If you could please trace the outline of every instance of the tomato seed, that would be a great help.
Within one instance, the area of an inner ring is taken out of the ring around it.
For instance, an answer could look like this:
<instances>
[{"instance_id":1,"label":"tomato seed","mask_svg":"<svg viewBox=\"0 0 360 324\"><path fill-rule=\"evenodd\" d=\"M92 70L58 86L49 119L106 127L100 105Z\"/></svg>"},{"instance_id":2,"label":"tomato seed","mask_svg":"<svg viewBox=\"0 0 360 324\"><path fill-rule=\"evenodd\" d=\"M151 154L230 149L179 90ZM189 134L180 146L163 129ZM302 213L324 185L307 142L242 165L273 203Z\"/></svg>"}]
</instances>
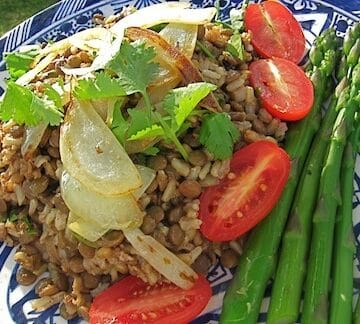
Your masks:
<instances>
[{"instance_id":1,"label":"tomato seed","mask_svg":"<svg viewBox=\"0 0 360 324\"><path fill-rule=\"evenodd\" d=\"M232 180L236 178L236 177L235 173L231 172L229 174L228 172L227 178L230 180Z\"/></svg>"},{"instance_id":2,"label":"tomato seed","mask_svg":"<svg viewBox=\"0 0 360 324\"><path fill-rule=\"evenodd\" d=\"M237 210L236 215L238 218L242 218L244 216L242 212L240 211L238 211Z\"/></svg>"}]
</instances>

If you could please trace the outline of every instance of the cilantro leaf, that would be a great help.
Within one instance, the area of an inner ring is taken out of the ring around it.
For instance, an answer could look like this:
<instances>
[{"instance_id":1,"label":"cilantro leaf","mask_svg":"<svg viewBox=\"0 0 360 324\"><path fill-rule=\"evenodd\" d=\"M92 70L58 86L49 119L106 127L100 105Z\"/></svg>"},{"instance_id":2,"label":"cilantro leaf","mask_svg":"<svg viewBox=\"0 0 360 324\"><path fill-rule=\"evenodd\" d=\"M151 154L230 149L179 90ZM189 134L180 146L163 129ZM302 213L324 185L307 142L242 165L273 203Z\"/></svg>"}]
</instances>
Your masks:
<instances>
[{"instance_id":1,"label":"cilantro leaf","mask_svg":"<svg viewBox=\"0 0 360 324\"><path fill-rule=\"evenodd\" d=\"M143 129L139 131L135 134L130 137L129 140L138 140L146 138L153 137L164 136L165 134L164 129L160 126L158 124L154 124L150 126Z\"/></svg>"},{"instance_id":2,"label":"cilantro leaf","mask_svg":"<svg viewBox=\"0 0 360 324\"><path fill-rule=\"evenodd\" d=\"M158 64L150 62L156 55L155 49L152 47L145 47L145 41L136 41L130 44L126 42L123 43L119 51L112 60L108 63L107 67L119 76L119 84L121 85L128 95L134 93L139 92L145 96L147 87L149 83L155 76L159 69Z\"/></svg>"},{"instance_id":3,"label":"cilantro leaf","mask_svg":"<svg viewBox=\"0 0 360 324\"><path fill-rule=\"evenodd\" d=\"M45 89L44 93L47 98L53 101L56 107L61 110L63 109L62 104L62 100L60 94L49 84L43 84L45 88Z\"/></svg>"},{"instance_id":4,"label":"cilantro leaf","mask_svg":"<svg viewBox=\"0 0 360 324\"><path fill-rule=\"evenodd\" d=\"M233 150L233 144L239 139L240 135L239 131L231 121L227 115L223 113L212 113L204 117L200 131L199 138L200 143L206 147L208 151L212 153L216 159L220 159L222 160L231 157Z\"/></svg>"},{"instance_id":5,"label":"cilantro leaf","mask_svg":"<svg viewBox=\"0 0 360 324\"><path fill-rule=\"evenodd\" d=\"M8 83L8 87L0 107L0 120L7 121L12 119L19 124L25 124L30 126L39 124L41 122L46 122L53 126L59 125L62 120L63 114L62 112L58 110L55 103L47 97L41 98L35 95L32 91L11 81Z\"/></svg>"},{"instance_id":6,"label":"cilantro leaf","mask_svg":"<svg viewBox=\"0 0 360 324\"><path fill-rule=\"evenodd\" d=\"M126 134L128 130L129 126L129 122L125 119L121 111L121 106L117 104L116 104L114 108L111 129L113 133L121 144L124 145L126 140Z\"/></svg>"},{"instance_id":7,"label":"cilantro leaf","mask_svg":"<svg viewBox=\"0 0 360 324\"><path fill-rule=\"evenodd\" d=\"M152 121L143 109L136 108L132 108L127 110L130 117L130 125L128 129L127 135L130 137L135 134L144 129L152 126L153 122Z\"/></svg>"},{"instance_id":8,"label":"cilantro leaf","mask_svg":"<svg viewBox=\"0 0 360 324\"><path fill-rule=\"evenodd\" d=\"M178 131L186 119L196 107L199 102L204 98L212 91L216 90L216 86L209 83L202 82L198 83L189 84L188 86L174 89L169 92L169 93L164 99L163 105L165 110L167 111L172 118L172 127L171 127L174 132Z\"/></svg>"},{"instance_id":9,"label":"cilantro leaf","mask_svg":"<svg viewBox=\"0 0 360 324\"><path fill-rule=\"evenodd\" d=\"M91 79L91 78L79 80L77 85L74 91L74 96L81 100L90 100L108 98L122 96L126 95L125 91L120 84L119 80L114 78L103 72L95 73L95 79Z\"/></svg>"},{"instance_id":10,"label":"cilantro leaf","mask_svg":"<svg viewBox=\"0 0 360 324\"><path fill-rule=\"evenodd\" d=\"M238 32L234 32L234 33L230 38L227 44L226 49L232 56L237 57L241 60L244 60L244 51L245 51L241 36Z\"/></svg>"},{"instance_id":11,"label":"cilantro leaf","mask_svg":"<svg viewBox=\"0 0 360 324\"><path fill-rule=\"evenodd\" d=\"M38 51L33 49L33 50L28 51L24 52L18 52L6 53L5 52L4 57L11 79L15 81L16 80L32 68L30 66L38 52Z\"/></svg>"}]
</instances>

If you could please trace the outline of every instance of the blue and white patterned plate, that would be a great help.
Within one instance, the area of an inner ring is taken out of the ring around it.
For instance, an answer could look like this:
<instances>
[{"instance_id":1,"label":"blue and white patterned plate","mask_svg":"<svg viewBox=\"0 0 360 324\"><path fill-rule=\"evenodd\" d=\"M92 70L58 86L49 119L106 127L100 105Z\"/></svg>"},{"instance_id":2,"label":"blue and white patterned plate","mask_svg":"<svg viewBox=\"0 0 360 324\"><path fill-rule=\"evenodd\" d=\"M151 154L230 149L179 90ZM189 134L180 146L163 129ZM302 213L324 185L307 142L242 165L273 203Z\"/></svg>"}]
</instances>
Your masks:
<instances>
[{"instance_id":1,"label":"blue and white patterned plate","mask_svg":"<svg viewBox=\"0 0 360 324\"><path fill-rule=\"evenodd\" d=\"M32 17L16 27L0 39L0 95L3 91L7 74L2 57L2 53L16 50L21 45L44 41L61 39L91 26L91 17L98 12L107 16L119 11L123 6L132 5L139 7L147 6L162 1L156 0L64 0ZM22 287L17 284L15 276L18 267L13 260L14 249L6 246L0 242L0 323L9 324L16 323L55 324L66 323L59 315L59 309L55 306L42 313L32 311L30 301L35 298L34 287ZM282 0L289 7L303 26L308 44L312 43L315 37L323 30L333 26L336 28L338 35L343 36L348 27L360 19L360 0L345 1L341 0ZM200 324L213 324L218 322L223 297L227 285L232 276L229 270L225 269L220 265L216 265L208 275L213 291L213 297L205 310L193 323ZM354 231L357 243L357 256L354 266L354 278L355 286L360 287L360 156L358 154L356 173L354 181L355 189L353 199ZM241 6L241 0L221 0L221 19L228 19L229 9ZM192 0L193 7L214 6L214 0ZM265 322L269 299L265 298L262 307L262 312L259 319L260 323ZM67 321L72 324L84 322L79 319ZM353 295L359 293L357 288Z\"/></svg>"}]
</instances>

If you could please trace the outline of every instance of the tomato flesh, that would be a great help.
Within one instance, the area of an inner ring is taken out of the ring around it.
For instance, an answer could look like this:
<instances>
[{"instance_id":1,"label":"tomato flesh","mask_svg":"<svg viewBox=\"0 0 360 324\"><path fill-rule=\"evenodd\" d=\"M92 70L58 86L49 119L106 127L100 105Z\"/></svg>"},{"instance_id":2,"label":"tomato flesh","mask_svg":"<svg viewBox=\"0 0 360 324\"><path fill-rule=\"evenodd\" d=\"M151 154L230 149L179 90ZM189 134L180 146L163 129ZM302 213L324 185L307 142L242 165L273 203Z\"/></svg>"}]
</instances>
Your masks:
<instances>
[{"instance_id":1,"label":"tomato flesh","mask_svg":"<svg viewBox=\"0 0 360 324\"><path fill-rule=\"evenodd\" d=\"M227 241L235 239L248 231L258 223L269 213L276 203L280 196L288 178L290 167L290 159L286 152L275 144L267 141L260 141L251 144L241 149L235 153L231 161L230 168L230 172L226 178L221 181L218 185L206 188L200 199L200 219L202 220L201 231L205 237L212 241Z\"/></svg>"},{"instance_id":2,"label":"tomato flesh","mask_svg":"<svg viewBox=\"0 0 360 324\"><path fill-rule=\"evenodd\" d=\"M278 2L272 1L266 1L260 4L250 4L245 11L244 19L246 30L252 33L252 44L259 55L265 58L276 57L287 59L295 63L299 63L305 52L305 38L301 27L299 23L292 14L285 6Z\"/></svg>"},{"instance_id":3,"label":"tomato flesh","mask_svg":"<svg viewBox=\"0 0 360 324\"><path fill-rule=\"evenodd\" d=\"M313 86L311 82L307 77L302 69L295 64L287 60L279 58L274 58L270 59L262 59L251 63L249 68L250 72L250 83L255 89L265 109L273 116L285 121L295 121L304 118L310 112L314 99L314 95Z\"/></svg>"},{"instance_id":4,"label":"tomato flesh","mask_svg":"<svg viewBox=\"0 0 360 324\"><path fill-rule=\"evenodd\" d=\"M203 276L199 276L194 285L190 290L184 290L170 283L159 283L153 286L145 283L139 278L132 276L128 276L104 291L95 298L90 309L90 324L102 324L106 323L117 324L145 323L164 324L168 324L170 320L174 323L187 323L194 318L204 309L211 297L212 293L211 288L207 280Z\"/></svg>"}]
</instances>

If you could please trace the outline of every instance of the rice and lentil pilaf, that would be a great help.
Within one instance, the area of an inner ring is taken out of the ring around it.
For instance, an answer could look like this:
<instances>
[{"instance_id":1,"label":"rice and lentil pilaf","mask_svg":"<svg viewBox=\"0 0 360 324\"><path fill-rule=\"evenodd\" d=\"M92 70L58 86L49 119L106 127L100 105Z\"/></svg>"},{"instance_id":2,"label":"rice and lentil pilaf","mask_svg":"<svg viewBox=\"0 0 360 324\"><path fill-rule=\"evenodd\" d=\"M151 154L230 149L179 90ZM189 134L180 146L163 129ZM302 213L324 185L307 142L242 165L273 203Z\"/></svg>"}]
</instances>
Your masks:
<instances>
[{"instance_id":1,"label":"rice and lentil pilaf","mask_svg":"<svg viewBox=\"0 0 360 324\"><path fill-rule=\"evenodd\" d=\"M37 308L41 310L60 302L60 313L66 320L78 315L88 319L88 311L93 297L123 276L130 273L153 285L162 278L134 249L127 241L121 231L111 231L91 246L77 240L67 227L68 210L60 194L59 181L62 165L59 152L59 127L48 127L39 146L31 156L22 157L21 148L24 137L24 128L11 122L0 123L0 211L2 219L0 226L0 239L10 246L18 246L15 259L21 266L17 273L17 281L23 285L32 285L42 273L48 271L50 276L37 282L36 292L40 298ZM179 153L167 144L161 143L161 154L143 160L136 154L130 157L135 161L144 163L156 171L156 177L139 201L142 209L146 212L141 228L144 233L152 236L194 268L197 272L206 273L211 265L215 264L218 257L225 267L234 267L242 250L243 238L224 243L211 243L201 235L198 215L200 194L204 188L215 184L229 173L229 160L214 160L213 156L202 147L198 139L200 120L192 116L191 127L181 140L189 154L189 162L184 161ZM286 124L273 117L265 110L260 108L253 89L248 82L248 63L255 59L249 35L244 32L241 36L246 49L244 61L235 58L224 50L233 31L214 24L199 27L198 38L210 51L217 60L210 59L200 49L196 49L192 60L203 76L204 80L219 86L215 93L223 111L228 113L241 134L241 139L234 145L236 150L247 144L262 139L278 142L283 139L287 128ZM89 66L93 59L90 53L72 47L55 60L30 84L39 95L44 91L43 82L52 83L59 77L65 78L60 66L79 67ZM105 19L98 13L94 18L95 23L108 27L132 10ZM136 102L139 98L134 94L130 101Z\"/></svg>"}]
</instances>

